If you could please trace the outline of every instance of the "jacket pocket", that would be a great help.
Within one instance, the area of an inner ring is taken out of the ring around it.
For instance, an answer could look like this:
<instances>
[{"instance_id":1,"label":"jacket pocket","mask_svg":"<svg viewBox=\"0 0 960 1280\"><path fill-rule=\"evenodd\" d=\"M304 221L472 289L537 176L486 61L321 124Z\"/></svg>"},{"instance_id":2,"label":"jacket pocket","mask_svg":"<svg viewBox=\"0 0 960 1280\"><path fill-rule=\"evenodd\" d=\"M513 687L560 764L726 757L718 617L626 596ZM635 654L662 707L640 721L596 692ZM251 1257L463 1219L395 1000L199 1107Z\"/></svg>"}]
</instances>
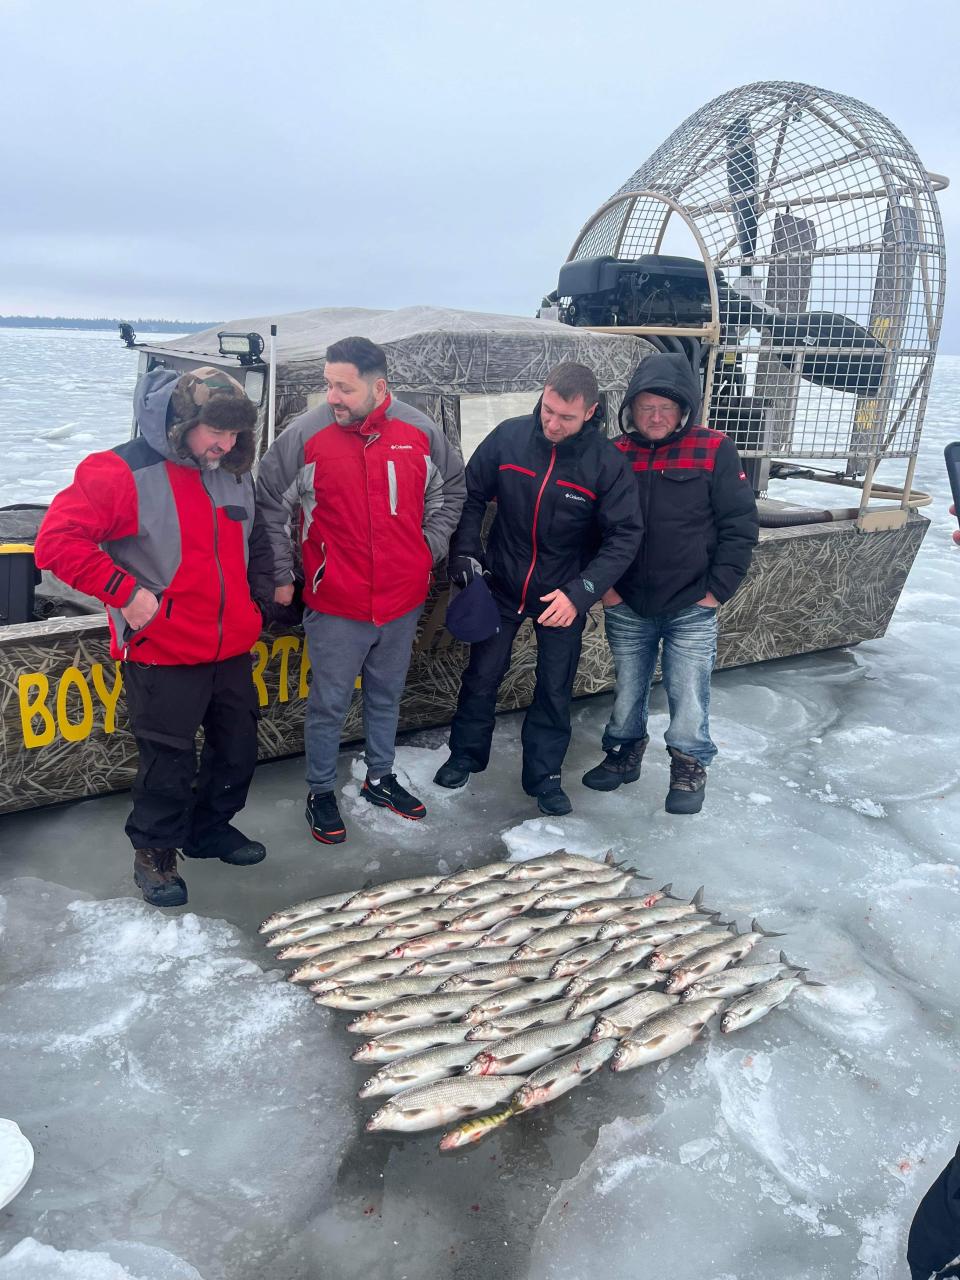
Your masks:
<instances>
[{"instance_id":1,"label":"jacket pocket","mask_svg":"<svg viewBox=\"0 0 960 1280\"><path fill-rule=\"evenodd\" d=\"M395 517L398 513L398 490L396 470L395 464L393 460L388 460L386 464L387 469L388 489L390 514Z\"/></svg>"}]
</instances>

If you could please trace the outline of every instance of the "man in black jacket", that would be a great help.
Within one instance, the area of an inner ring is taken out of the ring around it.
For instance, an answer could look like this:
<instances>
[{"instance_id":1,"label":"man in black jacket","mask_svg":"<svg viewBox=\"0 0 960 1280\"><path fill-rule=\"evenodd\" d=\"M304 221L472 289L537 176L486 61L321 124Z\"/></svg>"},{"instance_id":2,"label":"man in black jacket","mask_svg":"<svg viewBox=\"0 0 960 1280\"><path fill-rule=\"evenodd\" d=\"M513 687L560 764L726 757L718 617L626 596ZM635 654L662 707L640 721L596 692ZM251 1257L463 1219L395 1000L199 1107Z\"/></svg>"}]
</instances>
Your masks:
<instances>
[{"instance_id":1,"label":"man in black jacket","mask_svg":"<svg viewBox=\"0 0 960 1280\"><path fill-rule=\"evenodd\" d=\"M614 708L603 737L604 761L583 776L584 785L603 792L637 780L646 744L649 691L662 643L661 667L671 720L665 736L671 763L671 780L665 808L672 813L696 813L702 808L707 766L716 754L708 725L710 676L716 658L718 606L733 597L749 567L758 532L756 503L733 442L721 433L696 425L700 404L699 382L683 355L653 355L642 362L628 386L619 418L623 435L614 443L633 467L645 533L642 551L604 598L606 635L615 661L617 682Z\"/></svg>"},{"instance_id":2,"label":"man in black jacket","mask_svg":"<svg viewBox=\"0 0 960 1280\"><path fill-rule=\"evenodd\" d=\"M450 579L464 587L484 568L500 615L499 633L472 646L450 735L450 758L435 775L437 784L454 789L465 785L471 772L483 772L489 760L499 686L509 666L513 641L525 617L532 619L537 639L536 685L522 730L524 792L537 798L539 811L556 816L570 812L571 803L561 788L561 767L571 735L570 704L586 613L635 558L642 534L635 489L623 459L599 429L596 413L599 395L596 377L584 366L567 361L551 370L534 413L502 422L479 446L466 466L467 500L451 544ZM489 501L497 501L497 512L484 553L481 542L481 528Z\"/></svg>"}]
</instances>

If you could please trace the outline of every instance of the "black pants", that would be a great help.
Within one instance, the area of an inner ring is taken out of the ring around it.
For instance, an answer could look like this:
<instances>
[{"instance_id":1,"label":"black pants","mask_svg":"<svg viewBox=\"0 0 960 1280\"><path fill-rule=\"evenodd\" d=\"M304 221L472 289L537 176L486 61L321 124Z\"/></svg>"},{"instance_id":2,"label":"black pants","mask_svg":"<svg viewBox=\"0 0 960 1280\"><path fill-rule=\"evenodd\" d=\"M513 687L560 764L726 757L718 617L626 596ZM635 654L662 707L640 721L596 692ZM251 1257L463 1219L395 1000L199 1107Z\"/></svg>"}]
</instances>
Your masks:
<instances>
[{"instance_id":1,"label":"black pants","mask_svg":"<svg viewBox=\"0 0 960 1280\"><path fill-rule=\"evenodd\" d=\"M908 1238L907 1260L910 1267L912 1280L927 1280L931 1273L939 1271L960 1254L960 1146L958 1151L925 1195L916 1212ZM959 1276L960 1269L952 1267L942 1272L943 1276Z\"/></svg>"},{"instance_id":2,"label":"black pants","mask_svg":"<svg viewBox=\"0 0 960 1280\"><path fill-rule=\"evenodd\" d=\"M534 625L537 643L536 679L533 699L524 718L522 733L522 787L527 794L536 795L559 785L562 764L571 737L570 702L580 653L585 618L579 615L569 628ZM512 646L523 616L501 610L500 632L488 640L472 644L470 659L462 677L457 709L450 732L450 755L474 772L482 772L488 765L494 727L498 689L510 665Z\"/></svg>"},{"instance_id":3,"label":"black pants","mask_svg":"<svg viewBox=\"0 0 960 1280\"><path fill-rule=\"evenodd\" d=\"M131 728L139 749L139 768L133 787L133 809L124 828L135 848L198 845L227 823L244 805L257 758L257 723L259 715L249 653L218 662L176 666L123 664L123 680ZM198 772L195 737L202 725L204 740Z\"/></svg>"}]
</instances>

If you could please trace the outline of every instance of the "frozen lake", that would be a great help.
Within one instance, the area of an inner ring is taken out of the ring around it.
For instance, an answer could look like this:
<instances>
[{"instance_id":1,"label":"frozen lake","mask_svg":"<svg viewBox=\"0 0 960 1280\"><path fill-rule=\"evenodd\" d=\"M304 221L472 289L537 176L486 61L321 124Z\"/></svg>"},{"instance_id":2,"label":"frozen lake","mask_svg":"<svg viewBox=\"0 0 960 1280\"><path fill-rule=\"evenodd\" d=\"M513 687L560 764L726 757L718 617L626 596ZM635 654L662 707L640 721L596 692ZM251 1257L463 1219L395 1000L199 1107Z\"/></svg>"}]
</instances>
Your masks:
<instances>
[{"instance_id":1,"label":"frozen lake","mask_svg":"<svg viewBox=\"0 0 960 1280\"><path fill-rule=\"evenodd\" d=\"M960 358L939 362L915 484L936 496L930 529L887 637L855 648L717 674L712 723L720 751L701 816L674 819L662 811L668 773L659 690L642 780L607 796L582 789L578 775L595 762L610 698L580 701L565 776L575 809L569 819L542 820L519 790L519 716L500 717L491 769L454 795L430 782L444 755L441 732L407 738L397 764L429 806L425 822L409 825L362 803L354 753L341 757L349 842L332 850L313 844L302 820L302 761L274 763L258 770L243 828L269 845L268 861L251 869L188 862L189 908L160 914L133 897L123 795L0 820L0 1114L16 1119L37 1150L34 1175L0 1217L0 1280L311 1280L376 1274L386 1280L579 1280L590 1273L616 1280L664 1274L674 1280L893 1280L904 1275L905 1233L917 1201L956 1146L960 956L955 942L960 894L960 728L960 548L951 544L942 445L960 435ZM706 901L746 926L754 915L827 989L800 992L766 1019L730 1037L714 1033L666 1063L617 1076L605 1071L547 1108L516 1118L474 1149L439 1156L438 1133L366 1135L362 1124L374 1106L354 1096L370 1067L350 1062L346 1018L281 980L255 929L274 908L352 885L561 848L599 856L607 850L686 897L703 882Z\"/></svg>"}]
</instances>

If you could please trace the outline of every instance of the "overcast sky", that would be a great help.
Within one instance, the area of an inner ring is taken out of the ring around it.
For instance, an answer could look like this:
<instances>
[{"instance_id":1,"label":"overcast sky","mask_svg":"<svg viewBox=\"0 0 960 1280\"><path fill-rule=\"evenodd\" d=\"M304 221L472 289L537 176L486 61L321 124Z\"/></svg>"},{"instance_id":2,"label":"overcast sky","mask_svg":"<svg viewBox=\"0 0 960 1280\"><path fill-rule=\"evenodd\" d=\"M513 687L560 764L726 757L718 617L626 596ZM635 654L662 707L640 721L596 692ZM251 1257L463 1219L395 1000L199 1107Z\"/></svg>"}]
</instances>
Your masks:
<instances>
[{"instance_id":1,"label":"overcast sky","mask_svg":"<svg viewBox=\"0 0 960 1280\"><path fill-rule=\"evenodd\" d=\"M0 0L2 47L0 162L0 312L222 319L327 305L395 307L421 303L530 314L550 288L581 224L688 114L721 92L760 79L799 80L862 99L888 116L911 139L925 165L955 180L940 197L950 250L960 226L960 68L954 7L944 2L809 0L750 4L488 0L483 4L228 0L123 0ZM950 297L942 350L960 352L960 309Z\"/></svg>"}]
</instances>

